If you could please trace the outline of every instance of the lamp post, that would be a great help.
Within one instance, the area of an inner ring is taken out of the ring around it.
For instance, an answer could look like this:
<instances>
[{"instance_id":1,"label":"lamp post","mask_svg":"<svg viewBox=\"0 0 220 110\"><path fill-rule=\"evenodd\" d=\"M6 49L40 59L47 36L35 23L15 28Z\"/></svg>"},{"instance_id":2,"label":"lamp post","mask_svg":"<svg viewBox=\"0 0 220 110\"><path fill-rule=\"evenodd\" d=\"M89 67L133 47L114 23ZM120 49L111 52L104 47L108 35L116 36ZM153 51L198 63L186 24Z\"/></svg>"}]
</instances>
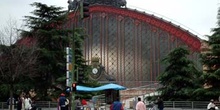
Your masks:
<instances>
[{"instance_id":1,"label":"lamp post","mask_svg":"<svg viewBox=\"0 0 220 110\"><path fill-rule=\"evenodd\" d=\"M71 52L71 59L72 61L68 63L71 65L71 70L69 70L69 73L68 71L66 76L67 78L66 85L70 87L72 87L72 91L70 96L71 102L71 110L75 110L75 106L76 106L74 102L77 89L76 91L77 79L75 78L79 78L74 76L76 76L75 73L75 53L76 55L75 50L75 44L74 37L75 32L73 32L73 34L71 35L73 35L72 39L70 39L70 35L69 34L69 39L70 43L69 46L72 51ZM75 14L73 15L76 15L76 13L78 10L79 9L80 16L79 17L81 18L79 22L82 24L83 21L81 21L85 18L89 17L89 4L85 2L83 1L85 0L75 0L72 2L72 0L68 0L69 6L69 10L73 10ZM70 7L73 2L76 2L76 6ZM74 31L74 26L73 29Z\"/></svg>"},{"instance_id":2,"label":"lamp post","mask_svg":"<svg viewBox=\"0 0 220 110\"><path fill-rule=\"evenodd\" d=\"M69 47L70 51L71 50L69 54L71 54L70 57L71 55L71 60L67 66L71 65L70 68L71 66L71 70L69 70L69 72L67 72L66 78L67 82L66 80L66 85L71 88L70 97L69 95L70 100L71 110L75 110L75 102L74 104L75 99L76 86L75 83L76 85L75 76L75 48L74 35L75 31L74 33L74 26L73 29L73 33L68 35ZM68 0L69 6L68 5L68 9L69 7L68 12L71 10L73 10L74 14L75 16L77 12L79 7L77 4L79 4L76 2L80 2L78 0L76 1ZM72 40L70 36L72 35L72 37L73 35ZM75 87L73 88L73 85L75 85ZM75 90L74 92L73 89L74 89Z\"/></svg>"}]
</instances>

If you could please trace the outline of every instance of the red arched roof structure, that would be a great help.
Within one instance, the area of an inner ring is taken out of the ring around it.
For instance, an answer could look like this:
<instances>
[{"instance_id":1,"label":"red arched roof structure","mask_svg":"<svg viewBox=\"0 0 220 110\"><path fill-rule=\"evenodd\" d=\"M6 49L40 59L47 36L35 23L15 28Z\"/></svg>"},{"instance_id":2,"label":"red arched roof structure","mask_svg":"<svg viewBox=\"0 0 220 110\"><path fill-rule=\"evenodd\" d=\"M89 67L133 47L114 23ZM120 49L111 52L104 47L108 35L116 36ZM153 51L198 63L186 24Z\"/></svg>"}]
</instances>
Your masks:
<instances>
[{"instance_id":1,"label":"red arched roof structure","mask_svg":"<svg viewBox=\"0 0 220 110\"><path fill-rule=\"evenodd\" d=\"M93 5L95 6L90 6L90 13L101 12L116 14L124 16L128 16L128 17L140 20L150 24L168 32L175 36L180 38L183 41L190 47L195 51L200 51L201 45L200 39L195 35L194 35L187 30L184 29L179 26L176 25L161 18L156 17L156 16L145 13L137 13L137 11L136 10L132 10L127 8L116 8L111 6L97 5ZM69 17L70 19L74 17L75 14L73 12L69 14ZM28 39L23 39L21 40L23 41L18 43L22 43L26 42L25 44L27 43L26 40ZM77 20L72 20L75 21Z\"/></svg>"},{"instance_id":2,"label":"red arched roof structure","mask_svg":"<svg viewBox=\"0 0 220 110\"><path fill-rule=\"evenodd\" d=\"M116 14L124 16L127 16L131 18L137 19L150 24L168 32L177 37L178 37L190 47L195 51L200 51L201 43L199 38L195 35L186 30L185 30L179 26L176 25L161 18L156 17L156 16L145 13L139 13L135 10L133 10L126 8L116 8L111 6L97 5L93 5L95 6L90 6L90 13L103 12L107 13Z\"/></svg>"}]
</instances>

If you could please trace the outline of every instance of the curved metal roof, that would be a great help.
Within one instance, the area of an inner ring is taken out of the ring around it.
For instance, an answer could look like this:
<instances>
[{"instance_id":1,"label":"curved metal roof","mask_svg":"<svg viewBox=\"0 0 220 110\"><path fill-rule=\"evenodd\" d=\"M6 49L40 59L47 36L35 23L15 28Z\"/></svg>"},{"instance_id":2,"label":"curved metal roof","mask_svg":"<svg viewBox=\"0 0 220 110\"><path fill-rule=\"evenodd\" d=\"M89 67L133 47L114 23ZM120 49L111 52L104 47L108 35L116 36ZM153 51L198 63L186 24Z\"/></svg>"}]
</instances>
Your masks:
<instances>
[{"instance_id":1,"label":"curved metal roof","mask_svg":"<svg viewBox=\"0 0 220 110\"><path fill-rule=\"evenodd\" d=\"M144 12L140 12L136 10L134 10L127 8L118 8L110 6L100 5L92 5L94 6L90 6L90 13L102 12L107 13L115 14L123 16L127 16L131 18L139 20L150 24L161 29L166 31L171 34L177 37L187 44L192 49L195 51L200 51L201 43L201 39L199 38L195 35L191 33L183 28L168 21L151 14L148 14Z\"/></svg>"}]
</instances>

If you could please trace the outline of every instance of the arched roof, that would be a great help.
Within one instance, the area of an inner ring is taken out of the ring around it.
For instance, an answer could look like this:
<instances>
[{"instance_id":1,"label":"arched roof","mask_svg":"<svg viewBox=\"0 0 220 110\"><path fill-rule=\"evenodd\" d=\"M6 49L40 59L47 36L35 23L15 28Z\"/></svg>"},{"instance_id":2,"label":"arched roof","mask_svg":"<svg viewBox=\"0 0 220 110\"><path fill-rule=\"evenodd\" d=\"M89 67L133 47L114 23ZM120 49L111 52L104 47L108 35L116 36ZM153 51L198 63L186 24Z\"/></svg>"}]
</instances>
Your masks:
<instances>
[{"instance_id":1,"label":"arched roof","mask_svg":"<svg viewBox=\"0 0 220 110\"><path fill-rule=\"evenodd\" d=\"M189 47L195 51L200 51L201 45L201 39L200 39L195 35L189 32L189 31L182 28L181 27L174 24L170 22L158 17L151 14L143 13L145 12L140 12L136 10L132 10L128 8L118 8L110 6L102 5L92 5L94 6L90 6L90 13L103 12L108 13L115 14L123 16L127 16L131 18L139 20L150 24L161 29L166 31L171 34L177 37L187 44ZM76 13L73 12L69 14L69 17L70 19L74 17ZM23 42L22 43L28 39L22 39Z\"/></svg>"},{"instance_id":2,"label":"arched roof","mask_svg":"<svg viewBox=\"0 0 220 110\"><path fill-rule=\"evenodd\" d=\"M188 45L192 50L196 51L200 51L201 44L200 40L197 36L182 28L181 27L174 24L163 19L164 18L159 18L156 16L142 12L140 12L136 10L132 10L128 8L116 8L111 6L99 5L92 5L94 6L90 6L90 13L102 12L107 13L115 14L123 16L127 16L134 19L140 20L140 21L148 23L154 26L166 31L171 34L179 38L180 39Z\"/></svg>"}]
</instances>

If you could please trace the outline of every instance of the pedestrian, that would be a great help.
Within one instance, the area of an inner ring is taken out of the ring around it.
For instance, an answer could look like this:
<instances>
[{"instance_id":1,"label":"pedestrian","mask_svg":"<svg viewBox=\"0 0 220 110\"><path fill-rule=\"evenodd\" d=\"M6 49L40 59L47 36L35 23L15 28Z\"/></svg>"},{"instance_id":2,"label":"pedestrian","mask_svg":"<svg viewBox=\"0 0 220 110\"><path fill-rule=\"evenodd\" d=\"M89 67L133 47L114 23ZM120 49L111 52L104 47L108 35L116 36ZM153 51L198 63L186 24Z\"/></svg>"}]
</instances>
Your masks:
<instances>
[{"instance_id":1,"label":"pedestrian","mask_svg":"<svg viewBox=\"0 0 220 110\"><path fill-rule=\"evenodd\" d=\"M82 98L81 103L84 109L88 108L87 107L87 102L84 98L83 100Z\"/></svg>"},{"instance_id":2,"label":"pedestrian","mask_svg":"<svg viewBox=\"0 0 220 110\"><path fill-rule=\"evenodd\" d=\"M61 93L59 98L59 102L60 110L66 110L66 103L65 105L66 101L66 98L64 93Z\"/></svg>"},{"instance_id":3,"label":"pedestrian","mask_svg":"<svg viewBox=\"0 0 220 110\"><path fill-rule=\"evenodd\" d=\"M87 105L87 101L84 99L82 99L81 103L83 106Z\"/></svg>"},{"instance_id":4,"label":"pedestrian","mask_svg":"<svg viewBox=\"0 0 220 110\"><path fill-rule=\"evenodd\" d=\"M17 99L17 110L22 110L23 100L21 94Z\"/></svg>"},{"instance_id":5,"label":"pedestrian","mask_svg":"<svg viewBox=\"0 0 220 110\"><path fill-rule=\"evenodd\" d=\"M123 106L119 99L120 98L116 98L116 100L111 104L110 109L111 110L124 110Z\"/></svg>"},{"instance_id":6,"label":"pedestrian","mask_svg":"<svg viewBox=\"0 0 220 110\"><path fill-rule=\"evenodd\" d=\"M32 102L28 94L27 94L24 99L24 106L25 110L31 110L32 107L31 106Z\"/></svg>"},{"instance_id":7,"label":"pedestrian","mask_svg":"<svg viewBox=\"0 0 220 110\"><path fill-rule=\"evenodd\" d=\"M84 108L83 107L79 97L76 97L75 104L76 110L80 110Z\"/></svg>"},{"instance_id":8,"label":"pedestrian","mask_svg":"<svg viewBox=\"0 0 220 110\"><path fill-rule=\"evenodd\" d=\"M212 98L207 106L207 109L210 110L216 110L217 106L214 104L214 100Z\"/></svg>"},{"instance_id":9,"label":"pedestrian","mask_svg":"<svg viewBox=\"0 0 220 110\"><path fill-rule=\"evenodd\" d=\"M9 97L9 100L8 98L7 103L9 110L14 110L14 108L15 102L16 102L14 97Z\"/></svg>"},{"instance_id":10,"label":"pedestrian","mask_svg":"<svg viewBox=\"0 0 220 110\"><path fill-rule=\"evenodd\" d=\"M140 97L138 97L138 101L136 105L136 110L146 110L146 106L143 101L142 102Z\"/></svg>"},{"instance_id":11,"label":"pedestrian","mask_svg":"<svg viewBox=\"0 0 220 110\"><path fill-rule=\"evenodd\" d=\"M90 110L94 110L94 104L92 100L93 99L90 99L87 104L90 109Z\"/></svg>"},{"instance_id":12,"label":"pedestrian","mask_svg":"<svg viewBox=\"0 0 220 110\"><path fill-rule=\"evenodd\" d=\"M158 98L156 103L159 110L163 110L164 106L163 100L159 97Z\"/></svg>"},{"instance_id":13,"label":"pedestrian","mask_svg":"<svg viewBox=\"0 0 220 110\"><path fill-rule=\"evenodd\" d=\"M31 109L32 110L37 110L37 105L35 100L33 99L32 98Z\"/></svg>"},{"instance_id":14,"label":"pedestrian","mask_svg":"<svg viewBox=\"0 0 220 110\"><path fill-rule=\"evenodd\" d=\"M21 97L22 101L22 110L25 110L25 102L24 101L25 97L25 93L22 93Z\"/></svg>"}]
</instances>

